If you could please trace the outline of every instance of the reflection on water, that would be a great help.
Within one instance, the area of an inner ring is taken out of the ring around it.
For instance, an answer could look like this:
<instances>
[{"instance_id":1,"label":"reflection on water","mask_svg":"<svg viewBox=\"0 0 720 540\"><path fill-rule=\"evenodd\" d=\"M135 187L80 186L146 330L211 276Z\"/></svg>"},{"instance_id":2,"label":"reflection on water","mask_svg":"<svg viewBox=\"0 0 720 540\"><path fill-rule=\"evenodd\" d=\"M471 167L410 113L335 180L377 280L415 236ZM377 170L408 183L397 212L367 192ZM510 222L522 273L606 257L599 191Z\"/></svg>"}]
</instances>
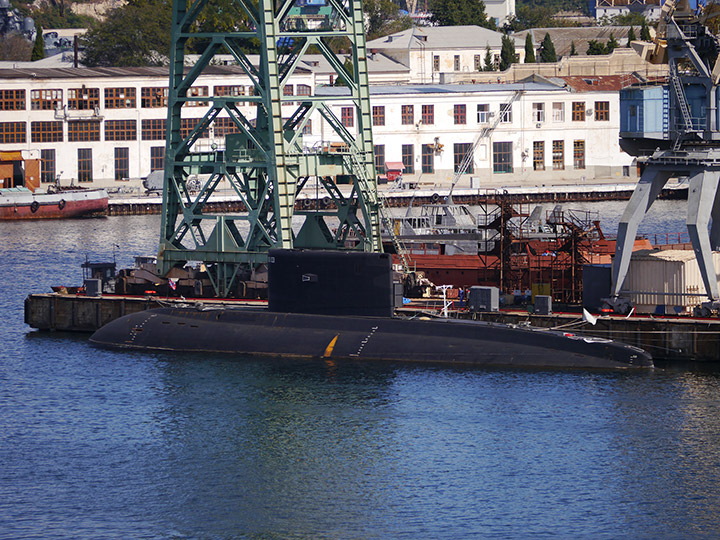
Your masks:
<instances>
[{"instance_id":1,"label":"reflection on water","mask_svg":"<svg viewBox=\"0 0 720 540\"><path fill-rule=\"evenodd\" d=\"M643 374L588 372L452 369L423 366L258 360L238 357L130 353L93 349L83 336L30 333L22 321L22 302L26 292L49 290L49 284L78 282L86 251L94 260L112 257L112 243L119 244L118 263L129 266L133 255L154 253L159 220L154 216L29 224L4 224L0 245L3 324L0 333L4 345L0 365L0 536L11 538L485 538L559 537L564 538L715 538L720 528L720 450L720 371L672 367Z\"/></svg>"}]
</instances>

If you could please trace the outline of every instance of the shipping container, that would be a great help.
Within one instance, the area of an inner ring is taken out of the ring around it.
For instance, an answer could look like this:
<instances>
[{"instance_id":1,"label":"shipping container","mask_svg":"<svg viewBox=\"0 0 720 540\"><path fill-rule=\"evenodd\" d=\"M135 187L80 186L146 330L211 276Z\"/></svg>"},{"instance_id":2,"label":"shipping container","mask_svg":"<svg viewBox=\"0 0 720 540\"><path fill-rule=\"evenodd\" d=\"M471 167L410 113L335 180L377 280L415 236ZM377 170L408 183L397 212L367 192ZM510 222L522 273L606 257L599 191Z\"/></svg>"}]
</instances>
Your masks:
<instances>
[{"instance_id":1,"label":"shipping container","mask_svg":"<svg viewBox=\"0 0 720 540\"><path fill-rule=\"evenodd\" d=\"M633 253L623 291L627 291L637 313L672 314L690 314L693 308L708 300L694 250L646 250ZM713 252L713 261L716 269L720 267L720 252Z\"/></svg>"}]
</instances>

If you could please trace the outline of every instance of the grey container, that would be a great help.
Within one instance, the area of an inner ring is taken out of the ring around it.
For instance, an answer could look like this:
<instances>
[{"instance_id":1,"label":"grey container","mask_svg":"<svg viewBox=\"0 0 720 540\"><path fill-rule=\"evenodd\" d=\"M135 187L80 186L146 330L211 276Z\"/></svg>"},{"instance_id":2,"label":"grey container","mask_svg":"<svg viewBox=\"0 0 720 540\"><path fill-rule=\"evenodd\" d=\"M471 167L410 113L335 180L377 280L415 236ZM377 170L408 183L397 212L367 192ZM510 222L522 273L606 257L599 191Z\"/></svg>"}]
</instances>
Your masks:
<instances>
[{"instance_id":1,"label":"grey container","mask_svg":"<svg viewBox=\"0 0 720 540\"><path fill-rule=\"evenodd\" d=\"M470 288L468 301L469 305L469 311L477 313L477 312L498 311L499 309L499 289L496 287L474 286Z\"/></svg>"},{"instance_id":2,"label":"grey container","mask_svg":"<svg viewBox=\"0 0 720 540\"><path fill-rule=\"evenodd\" d=\"M545 295L535 295L534 313L538 315L548 315L552 314L552 297Z\"/></svg>"},{"instance_id":3,"label":"grey container","mask_svg":"<svg viewBox=\"0 0 720 540\"><path fill-rule=\"evenodd\" d=\"M102 279L84 279L85 292L86 296L90 297L94 297L101 296L102 292Z\"/></svg>"}]
</instances>

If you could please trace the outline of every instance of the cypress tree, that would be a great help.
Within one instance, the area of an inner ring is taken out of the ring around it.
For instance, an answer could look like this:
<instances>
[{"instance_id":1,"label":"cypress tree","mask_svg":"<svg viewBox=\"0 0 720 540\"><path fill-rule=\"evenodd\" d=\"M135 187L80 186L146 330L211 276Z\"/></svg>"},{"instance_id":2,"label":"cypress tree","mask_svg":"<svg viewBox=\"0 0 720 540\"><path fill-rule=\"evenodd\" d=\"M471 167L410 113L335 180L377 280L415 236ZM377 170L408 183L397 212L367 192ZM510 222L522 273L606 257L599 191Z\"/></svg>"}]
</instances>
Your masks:
<instances>
[{"instance_id":1,"label":"cypress tree","mask_svg":"<svg viewBox=\"0 0 720 540\"><path fill-rule=\"evenodd\" d=\"M508 35L502 35L502 45L500 59L500 71L504 71L509 68L512 64L517 62L518 58L515 52L514 42Z\"/></svg>"},{"instance_id":2,"label":"cypress tree","mask_svg":"<svg viewBox=\"0 0 720 540\"><path fill-rule=\"evenodd\" d=\"M643 21L641 28L640 36L640 40L645 41L652 41L652 40L648 26L647 27L646 21Z\"/></svg>"},{"instance_id":3,"label":"cypress tree","mask_svg":"<svg viewBox=\"0 0 720 540\"><path fill-rule=\"evenodd\" d=\"M490 45L487 45L486 50L486 52L484 60L484 71L495 71L495 69L492 52L489 46Z\"/></svg>"},{"instance_id":4,"label":"cypress tree","mask_svg":"<svg viewBox=\"0 0 720 540\"><path fill-rule=\"evenodd\" d=\"M637 40L634 30L635 29L631 26L628 32L627 37L627 42L626 47L630 47L631 46L631 42Z\"/></svg>"},{"instance_id":5,"label":"cypress tree","mask_svg":"<svg viewBox=\"0 0 720 540\"><path fill-rule=\"evenodd\" d=\"M571 56L579 55L578 54L573 40L571 43L570 53L570 57Z\"/></svg>"},{"instance_id":6,"label":"cypress tree","mask_svg":"<svg viewBox=\"0 0 720 540\"><path fill-rule=\"evenodd\" d=\"M525 63L536 63L534 45L529 32L526 36L525 47Z\"/></svg>"},{"instance_id":7,"label":"cypress tree","mask_svg":"<svg viewBox=\"0 0 720 540\"><path fill-rule=\"evenodd\" d=\"M554 44L548 33L544 37L541 49L540 58L541 62L546 63L553 62L557 62L557 57L555 49Z\"/></svg>"},{"instance_id":8,"label":"cypress tree","mask_svg":"<svg viewBox=\"0 0 720 540\"><path fill-rule=\"evenodd\" d=\"M45 58L45 52L44 39L42 33L42 29L36 22L36 37L34 45L32 50L31 57L31 61L39 60Z\"/></svg>"},{"instance_id":9,"label":"cypress tree","mask_svg":"<svg viewBox=\"0 0 720 540\"><path fill-rule=\"evenodd\" d=\"M610 54L614 51L613 50L619 47L619 43L617 41L614 37L612 33L610 33L610 37L609 40L605 46L606 52L606 54Z\"/></svg>"}]
</instances>

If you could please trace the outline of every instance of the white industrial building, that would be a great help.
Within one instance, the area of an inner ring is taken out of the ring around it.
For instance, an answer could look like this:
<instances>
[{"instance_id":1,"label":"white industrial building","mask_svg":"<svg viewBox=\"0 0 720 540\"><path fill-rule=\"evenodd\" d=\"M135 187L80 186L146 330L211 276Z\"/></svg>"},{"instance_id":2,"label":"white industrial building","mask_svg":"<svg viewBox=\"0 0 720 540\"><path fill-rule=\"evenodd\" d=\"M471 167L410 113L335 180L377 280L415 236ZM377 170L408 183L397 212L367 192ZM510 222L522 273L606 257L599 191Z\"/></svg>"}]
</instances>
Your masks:
<instances>
[{"instance_id":1,"label":"white industrial building","mask_svg":"<svg viewBox=\"0 0 720 540\"><path fill-rule=\"evenodd\" d=\"M628 76L531 78L526 83L500 84L418 84L418 65L376 52L369 63L377 172L384 176L386 162L403 162L403 181L446 184L452 181L464 153L474 147L472 163L458 179L460 187L481 186L490 180L510 185L547 185L560 181L584 181L598 177L636 180L631 157L619 150L619 88L629 83ZM168 68L72 68L50 69L17 68L0 70L0 152L22 152L24 159L41 159L42 181L99 186L139 186L141 179L164 165ZM286 117L290 116L301 96L339 94L345 89L329 85L329 68L321 58L306 57L284 89ZM251 84L239 66L211 66L198 78L190 93L202 97L250 94ZM221 116L196 144L197 151L224 148L224 136L237 128ZM308 148L337 138L319 114L305 128L304 143ZM334 101L332 106L338 118L352 131L357 125L350 102ZM183 109L183 129L188 131L208 108L186 104ZM253 119L255 106L248 103L239 107L243 114ZM468 50L446 50L448 58L462 57Z\"/></svg>"}]
</instances>

